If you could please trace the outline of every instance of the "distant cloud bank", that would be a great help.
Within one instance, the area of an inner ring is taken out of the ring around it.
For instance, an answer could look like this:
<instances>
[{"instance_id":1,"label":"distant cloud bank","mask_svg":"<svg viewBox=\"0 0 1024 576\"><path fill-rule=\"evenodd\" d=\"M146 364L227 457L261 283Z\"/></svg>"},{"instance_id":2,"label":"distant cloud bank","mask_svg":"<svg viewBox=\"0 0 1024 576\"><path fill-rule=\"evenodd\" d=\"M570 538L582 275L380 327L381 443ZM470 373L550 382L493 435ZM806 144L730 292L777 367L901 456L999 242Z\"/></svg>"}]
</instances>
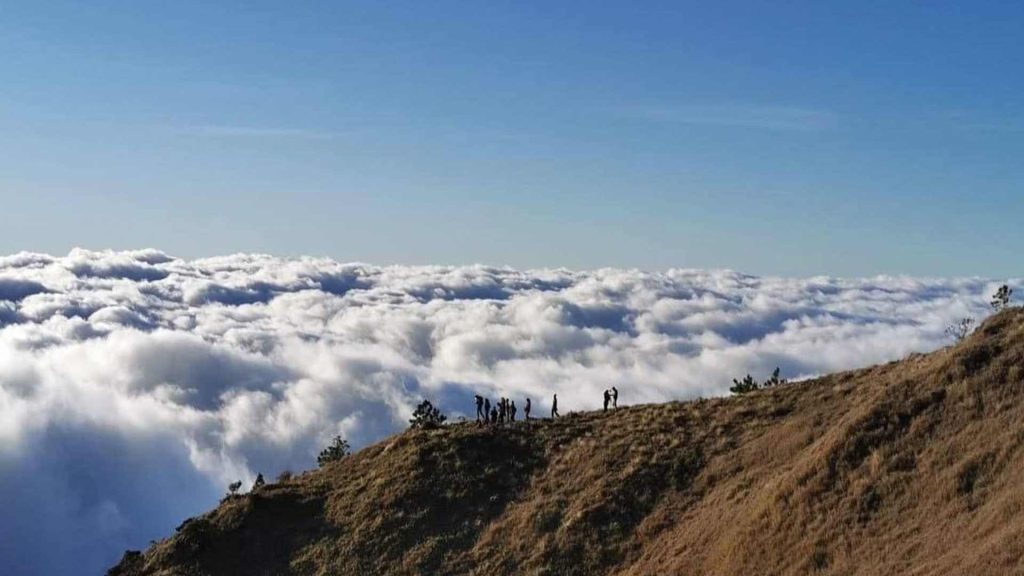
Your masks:
<instances>
[{"instance_id":1,"label":"distant cloud bank","mask_svg":"<svg viewBox=\"0 0 1024 576\"><path fill-rule=\"evenodd\" d=\"M534 398L535 412L545 413L552 393L559 393L561 412L598 408L604 388L618 386L624 404L725 394L732 378L751 373L763 378L777 365L790 379L866 365L945 345L944 327L962 316L982 317L998 282L980 279L836 278L760 278L729 271L673 270L657 273L612 269L585 271L469 267L377 266L311 258L289 259L243 254L187 262L157 251L103 252L76 250L63 257L25 253L0 258L0 490L6 506L0 521L0 567L3 574L99 574L127 548L142 548L186 517L212 506L230 481L314 467L316 453L337 433L359 447L404 428L415 402L429 397L452 417L472 412L472 393Z\"/></svg>"}]
</instances>

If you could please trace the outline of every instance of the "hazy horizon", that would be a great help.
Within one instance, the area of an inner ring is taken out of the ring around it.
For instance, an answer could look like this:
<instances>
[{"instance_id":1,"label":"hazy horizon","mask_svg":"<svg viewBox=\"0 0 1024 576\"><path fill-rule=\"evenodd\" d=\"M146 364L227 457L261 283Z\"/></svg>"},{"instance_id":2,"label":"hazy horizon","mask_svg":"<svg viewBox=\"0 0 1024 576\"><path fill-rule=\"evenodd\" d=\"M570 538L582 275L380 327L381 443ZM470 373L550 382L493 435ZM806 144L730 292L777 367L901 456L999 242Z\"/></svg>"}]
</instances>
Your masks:
<instances>
[{"instance_id":1,"label":"hazy horizon","mask_svg":"<svg viewBox=\"0 0 1024 576\"><path fill-rule=\"evenodd\" d=\"M416 268L480 268L508 269L526 272L563 270L578 272L589 272L605 270L637 271L647 273L661 273L677 271L731 272L752 277L804 279L823 278L844 280L878 278L943 279L964 279L983 280L993 283L1015 282L1019 276L1012 274L1008 276L975 274L950 275L934 274L915 274L904 272L890 273L882 272L860 275L833 274L819 271L805 274L789 273L767 273L721 266L690 267L680 265L648 268L636 265L630 266L604 265L591 267L563 265L525 267L497 261L469 260L463 262L455 261L419 262L409 261L379 261L357 258L338 258L326 253L293 253L270 251L236 251L219 254L210 252L197 254L179 253L163 250L155 246L148 246L131 248L93 247L82 245L72 245L66 250L55 252L28 250L19 250L5 254L0 254L0 258L21 255L40 255L55 258L62 258L78 253L107 254L158 253L177 260L190 261L212 260L229 256L264 256L281 260L330 260L343 265L367 265L377 267Z\"/></svg>"},{"instance_id":2,"label":"hazy horizon","mask_svg":"<svg viewBox=\"0 0 1024 576\"><path fill-rule=\"evenodd\" d=\"M758 274L863 276L877 274L1002 276L1020 274L1024 129L1018 39L1024 6L1002 3L930 3L926 6L739 3L513 3L313 2L296 7L260 1L246 6L190 1L163 6L110 3L33 2L8 6L1 23L0 186L4 201L0 253L33 250L66 254L75 245L129 249L150 245L185 257L251 251L413 264L486 262L516 266L729 268Z\"/></svg>"}]
</instances>

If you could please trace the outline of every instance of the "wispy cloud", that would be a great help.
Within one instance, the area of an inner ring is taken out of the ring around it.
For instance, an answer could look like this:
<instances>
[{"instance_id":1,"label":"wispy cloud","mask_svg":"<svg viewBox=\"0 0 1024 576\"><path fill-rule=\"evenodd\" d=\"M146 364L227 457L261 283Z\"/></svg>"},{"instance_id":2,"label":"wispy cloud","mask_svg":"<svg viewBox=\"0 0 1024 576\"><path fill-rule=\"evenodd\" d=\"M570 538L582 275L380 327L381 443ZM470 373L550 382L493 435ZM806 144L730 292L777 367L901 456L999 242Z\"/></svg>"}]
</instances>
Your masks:
<instances>
[{"instance_id":1,"label":"wispy cloud","mask_svg":"<svg viewBox=\"0 0 1024 576\"><path fill-rule=\"evenodd\" d=\"M965 130L981 132L1006 133L1019 133L1024 132L1024 121L1014 120L1008 120L1001 122L968 122L960 124L959 127Z\"/></svg>"},{"instance_id":2,"label":"wispy cloud","mask_svg":"<svg viewBox=\"0 0 1024 576\"><path fill-rule=\"evenodd\" d=\"M616 108L616 112L625 117L655 122L791 131L817 131L831 128L839 124L839 116L833 112L795 107L744 105L685 105L681 106L630 106Z\"/></svg>"},{"instance_id":3,"label":"wispy cloud","mask_svg":"<svg viewBox=\"0 0 1024 576\"><path fill-rule=\"evenodd\" d=\"M985 110L965 109L946 109L944 110L927 110L911 115L905 115L901 119L906 128L933 132L938 131L953 131L974 133L1015 134L1024 132L1024 118L1019 115L997 115Z\"/></svg>"},{"instance_id":4,"label":"wispy cloud","mask_svg":"<svg viewBox=\"0 0 1024 576\"><path fill-rule=\"evenodd\" d=\"M178 134L212 137L251 138L286 138L320 140L328 140L336 138L340 135L334 132L295 128L245 126L227 125L188 125L172 127L168 130Z\"/></svg>"}]
</instances>

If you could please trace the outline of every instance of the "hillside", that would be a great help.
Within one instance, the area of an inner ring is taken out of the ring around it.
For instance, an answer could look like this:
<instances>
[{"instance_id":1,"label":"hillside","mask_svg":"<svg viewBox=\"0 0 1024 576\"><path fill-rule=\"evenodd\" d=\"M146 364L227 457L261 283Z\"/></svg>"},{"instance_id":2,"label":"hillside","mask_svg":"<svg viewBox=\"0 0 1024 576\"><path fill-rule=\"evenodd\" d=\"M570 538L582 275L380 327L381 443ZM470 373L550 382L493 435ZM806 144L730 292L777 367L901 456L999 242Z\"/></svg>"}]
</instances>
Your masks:
<instances>
[{"instance_id":1,"label":"hillside","mask_svg":"<svg viewBox=\"0 0 1024 576\"><path fill-rule=\"evenodd\" d=\"M326 468L228 500L141 554L128 554L110 575L445 574L739 574L973 574L1024 574L1024 310L1014 308L991 318L963 343L930 354L730 398L630 407L607 413L585 413L495 431L465 424L399 434Z\"/></svg>"}]
</instances>

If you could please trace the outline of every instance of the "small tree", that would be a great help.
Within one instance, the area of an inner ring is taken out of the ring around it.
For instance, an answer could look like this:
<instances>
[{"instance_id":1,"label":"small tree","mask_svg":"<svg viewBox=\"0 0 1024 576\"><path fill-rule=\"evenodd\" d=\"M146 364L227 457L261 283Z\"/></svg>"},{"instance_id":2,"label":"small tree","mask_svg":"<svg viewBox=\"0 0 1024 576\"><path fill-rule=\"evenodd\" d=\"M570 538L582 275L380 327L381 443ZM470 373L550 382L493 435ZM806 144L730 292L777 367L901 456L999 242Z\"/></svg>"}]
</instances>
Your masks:
<instances>
[{"instance_id":1,"label":"small tree","mask_svg":"<svg viewBox=\"0 0 1024 576\"><path fill-rule=\"evenodd\" d=\"M786 384L787 380L783 378L780 378L780 368L776 367L771 376L771 377L762 384L762 387L765 388L773 387Z\"/></svg>"},{"instance_id":2,"label":"small tree","mask_svg":"<svg viewBox=\"0 0 1024 576\"><path fill-rule=\"evenodd\" d=\"M229 484L228 489L230 496L234 496L240 488L242 484L241 480Z\"/></svg>"},{"instance_id":3,"label":"small tree","mask_svg":"<svg viewBox=\"0 0 1024 576\"><path fill-rule=\"evenodd\" d=\"M442 425L446 419L445 415L441 413L439 409L434 406L427 400L423 400L414 411L413 416L410 420L411 427L415 428L428 429L436 428Z\"/></svg>"},{"instance_id":4,"label":"small tree","mask_svg":"<svg viewBox=\"0 0 1024 576\"><path fill-rule=\"evenodd\" d=\"M991 305L996 312L998 312L1008 307L1013 291L1008 285L1004 284L998 288L991 301Z\"/></svg>"},{"instance_id":5,"label":"small tree","mask_svg":"<svg viewBox=\"0 0 1024 576\"><path fill-rule=\"evenodd\" d=\"M330 445L321 452L317 459L318 465L322 467L329 463L342 459L350 454L350 446L348 442L339 436L336 436Z\"/></svg>"},{"instance_id":6,"label":"small tree","mask_svg":"<svg viewBox=\"0 0 1024 576\"><path fill-rule=\"evenodd\" d=\"M966 337L972 331L975 320L969 316L961 319L957 322L948 326L945 330L946 335L954 339L955 342L962 342Z\"/></svg>"},{"instance_id":7,"label":"small tree","mask_svg":"<svg viewBox=\"0 0 1024 576\"><path fill-rule=\"evenodd\" d=\"M760 384L748 373L745 378L741 381L734 379L733 380L734 385L730 388L730 392L737 394L743 394L760 389Z\"/></svg>"},{"instance_id":8,"label":"small tree","mask_svg":"<svg viewBox=\"0 0 1024 576\"><path fill-rule=\"evenodd\" d=\"M742 381L733 379L734 386L730 387L730 392L737 394L744 394L766 388L782 385L787 383L786 379L780 377L780 368L776 367L770 378L761 383L758 382L748 373Z\"/></svg>"}]
</instances>

